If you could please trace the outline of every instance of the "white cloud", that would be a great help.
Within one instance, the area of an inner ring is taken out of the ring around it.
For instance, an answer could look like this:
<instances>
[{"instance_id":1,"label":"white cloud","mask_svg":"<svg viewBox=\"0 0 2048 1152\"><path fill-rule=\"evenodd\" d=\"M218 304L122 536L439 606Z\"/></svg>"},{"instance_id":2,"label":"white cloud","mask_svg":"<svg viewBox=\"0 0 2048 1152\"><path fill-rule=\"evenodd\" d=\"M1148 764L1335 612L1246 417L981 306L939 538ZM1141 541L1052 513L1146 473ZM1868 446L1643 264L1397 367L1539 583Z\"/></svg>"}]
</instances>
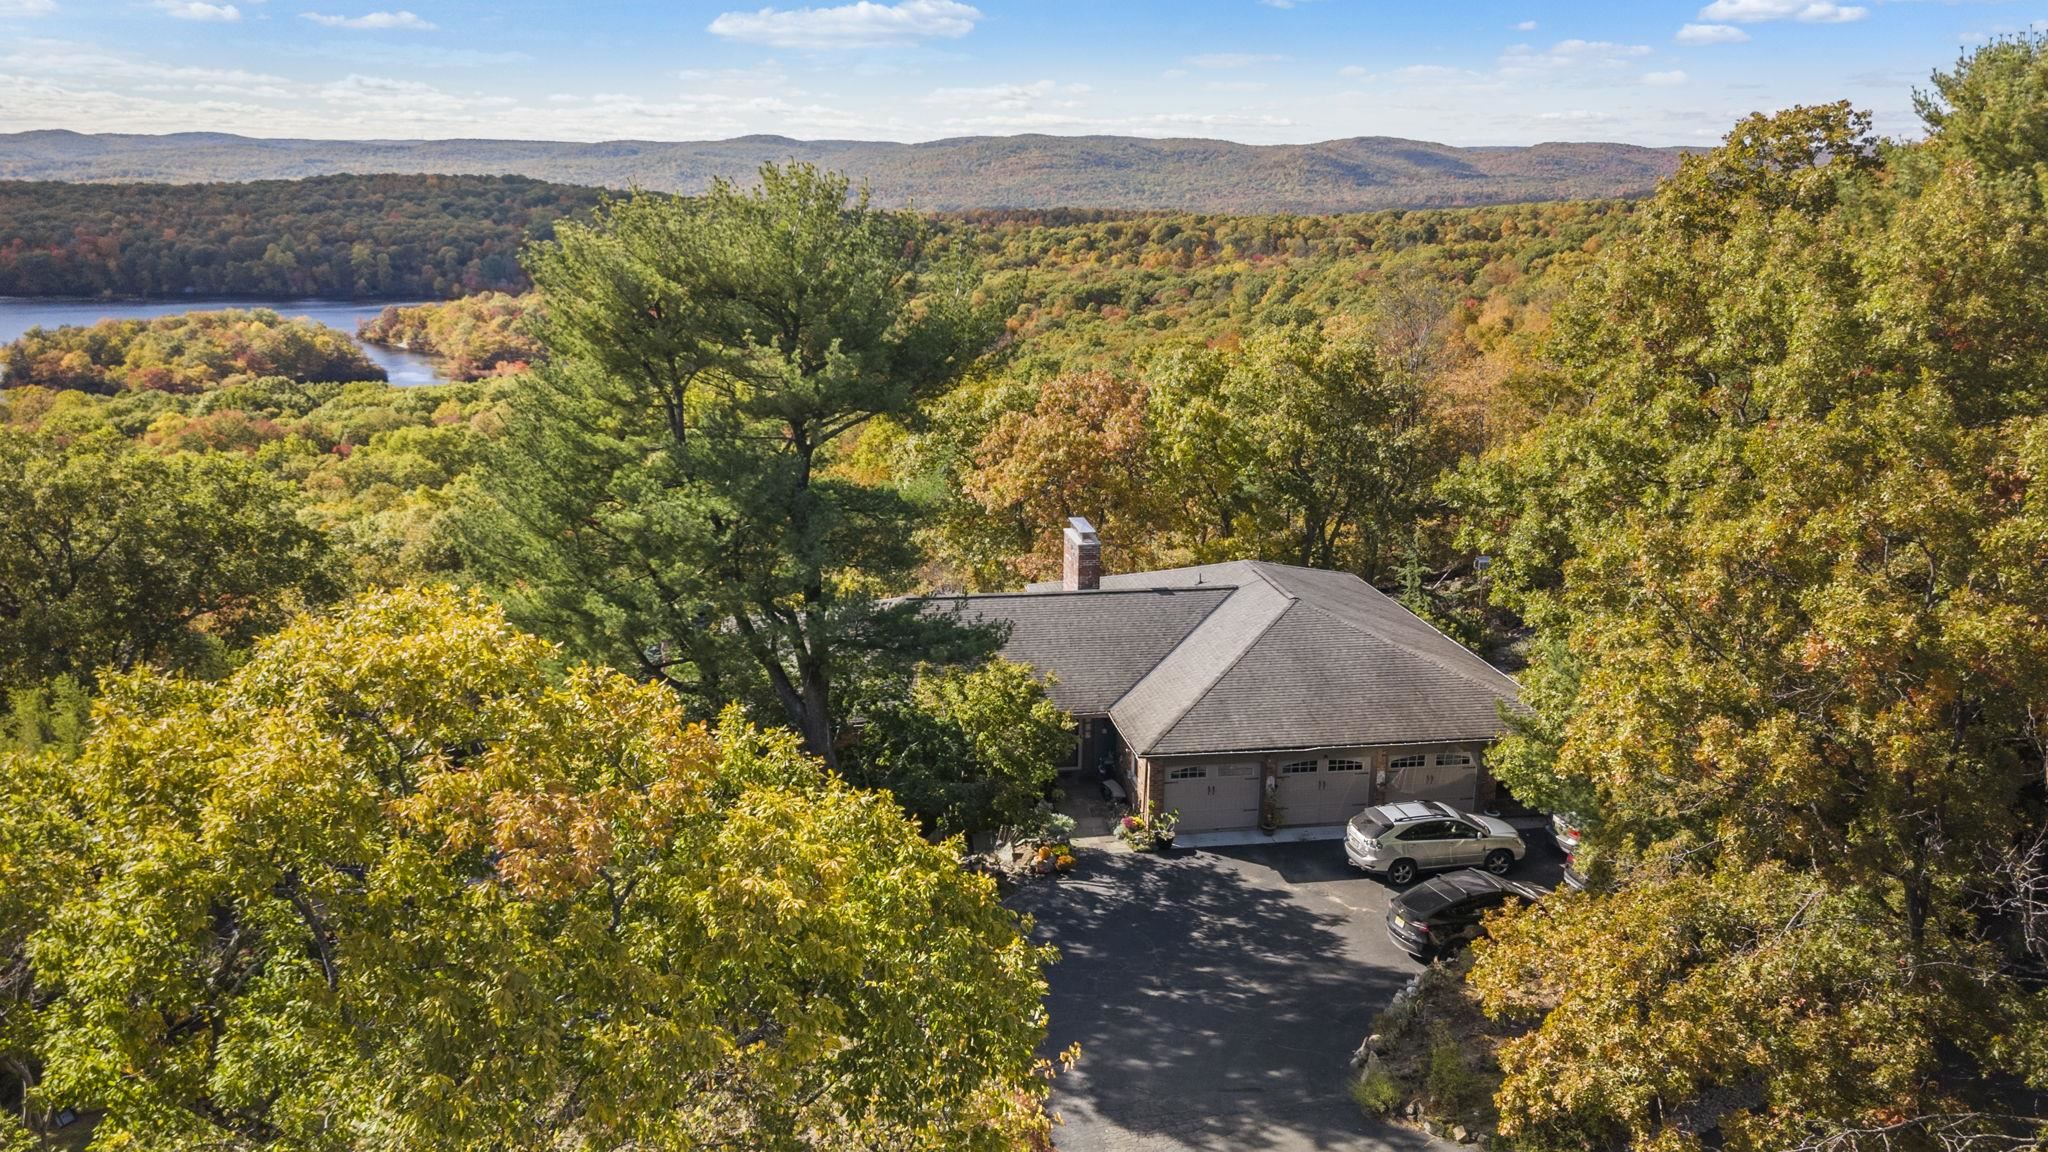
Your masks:
<instances>
[{"instance_id":1,"label":"white cloud","mask_svg":"<svg viewBox=\"0 0 2048 1152\"><path fill-rule=\"evenodd\" d=\"M0 18L26 17L44 15L56 11L57 6L54 0L0 0Z\"/></svg>"},{"instance_id":2,"label":"white cloud","mask_svg":"<svg viewBox=\"0 0 2048 1152\"><path fill-rule=\"evenodd\" d=\"M157 0L156 7L172 17L185 20L215 22L235 22L241 20L241 11L233 4L219 4L209 3L204 0Z\"/></svg>"},{"instance_id":3,"label":"white cloud","mask_svg":"<svg viewBox=\"0 0 2048 1152\"><path fill-rule=\"evenodd\" d=\"M1288 57L1277 54L1239 53L1207 53L1185 57L1183 62L1194 67L1206 69L1237 69L1284 61Z\"/></svg>"},{"instance_id":4,"label":"white cloud","mask_svg":"<svg viewBox=\"0 0 2048 1152\"><path fill-rule=\"evenodd\" d=\"M1538 26L1538 22L1534 20L1524 20L1514 25L1514 29L1518 31L1532 31L1536 30Z\"/></svg>"},{"instance_id":5,"label":"white cloud","mask_svg":"<svg viewBox=\"0 0 2048 1152\"><path fill-rule=\"evenodd\" d=\"M953 107L968 107L1012 111L1044 106L1067 108L1078 107L1080 102L1059 98L1087 93L1090 89L1086 84L1060 84L1051 80L1043 80L1028 84L1001 84L978 87L949 87L935 89L923 98L923 103Z\"/></svg>"},{"instance_id":6,"label":"white cloud","mask_svg":"<svg viewBox=\"0 0 2048 1152\"><path fill-rule=\"evenodd\" d=\"M362 30L405 30L428 31L436 29L436 25L407 10L393 11L377 11L354 17L307 12L300 13L303 18L326 27Z\"/></svg>"},{"instance_id":7,"label":"white cloud","mask_svg":"<svg viewBox=\"0 0 2048 1152\"><path fill-rule=\"evenodd\" d=\"M55 39L31 38L18 43L16 50L0 57L0 68L19 73L86 78L100 83L113 80L133 81L141 91L223 93L277 97L292 95L285 77L236 69L165 65L129 55L105 51L91 45Z\"/></svg>"},{"instance_id":8,"label":"white cloud","mask_svg":"<svg viewBox=\"0 0 2048 1152\"><path fill-rule=\"evenodd\" d=\"M179 41L136 55L100 45L34 41L26 34L50 22L1 24L0 79L0 131L32 127L151 132L209 129L265 136L701 140L748 134L906 140L985 132L1119 133L1146 136L1220 136L1252 143L1296 143L1364 133L1493 145L1559 139L1625 139L1658 145L1711 139L1748 108L1784 98L1780 76L1739 92L1721 76L1692 78L1667 21L1644 43L1565 39L1556 25L1503 37L1511 9L1492 16L1496 51L1468 67L1310 64L1301 52L1275 41L1215 39L1188 44L1181 51L1217 50L1183 62L1174 53L1135 79L1114 83L1068 67L992 69L918 83L912 76L925 52L959 44L931 39L915 52L857 52L844 62L894 64L902 73L887 85L867 84L844 65L823 69L809 51L734 45L745 59L676 61L586 84L555 75L515 90L399 53L428 52L455 32L322 32L248 70L193 68ZM372 11L397 11L412 0L200 1L237 5L244 22L299 19L307 3L347 20ZM699 10L698 27L734 3L752 13L766 3L783 13L858 8L851 0L728 0ZM1711 43L1731 42L1773 25L1704 24ZM1909 130L1911 112L1878 106L1882 130ZM969 46L997 31L992 9L970 28ZM896 11L899 0L870 0L870 10ZM162 21L155 0L140 0L138 8ZM1303 0L1304 16L1334 6ZM51 0L66 15L88 5ZM1230 0L1247 17L1255 0ZM1682 11L1696 11L1713 0L1691 0ZM1788 31L1803 6L1774 28ZM1268 81L1262 93L1238 81ZM346 63L295 59L316 54Z\"/></svg>"},{"instance_id":9,"label":"white cloud","mask_svg":"<svg viewBox=\"0 0 2048 1152\"><path fill-rule=\"evenodd\" d=\"M1712 45L1742 43L1750 40L1749 34L1741 28L1725 24L1687 23L1675 34L1674 39L1677 43L1693 45Z\"/></svg>"},{"instance_id":10,"label":"white cloud","mask_svg":"<svg viewBox=\"0 0 2048 1152\"><path fill-rule=\"evenodd\" d=\"M1446 81L1464 81L1478 78L1479 74L1466 69L1442 65L1425 65L1404 66L1388 74L1391 78L1401 81L1441 82Z\"/></svg>"},{"instance_id":11,"label":"white cloud","mask_svg":"<svg viewBox=\"0 0 2048 1152\"><path fill-rule=\"evenodd\" d=\"M728 39L800 50L854 49L913 43L928 39L956 39L968 35L983 16L979 9L956 0L903 0L893 5L862 0L838 7L785 9L765 7L753 12L725 12L709 23L709 32Z\"/></svg>"},{"instance_id":12,"label":"white cloud","mask_svg":"<svg viewBox=\"0 0 2048 1152\"><path fill-rule=\"evenodd\" d=\"M1844 23L1857 21L1866 17L1869 11L1867 7L1837 4L1829 0L1715 0L1699 11L1700 20L1739 23L1757 23L1790 19L1808 23Z\"/></svg>"},{"instance_id":13,"label":"white cloud","mask_svg":"<svg viewBox=\"0 0 2048 1152\"><path fill-rule=\"evenodd\" d=\"M770 59L757 66L707 69L695 68L677 70L672 74L675 78L695 83L709 82L727 87L743 87L784 86L788 80L787 73L777 61Z\"/></svg>"},{"instance_id":14,"label":"white cloud","mask_svg":"<svg viewBox=\"0 0 2048 1152\"><path fill-rule=\"evenodd\" d=\"M1526 45L1514 45L1501 56L1502 68L1511 74L1524 73L1538 69L1561 69L1616 66L1651 53L1649 46L1577 39L1568 39L1557 43L1545 50L1538 50Z\"/></svg>"}]
</instances>

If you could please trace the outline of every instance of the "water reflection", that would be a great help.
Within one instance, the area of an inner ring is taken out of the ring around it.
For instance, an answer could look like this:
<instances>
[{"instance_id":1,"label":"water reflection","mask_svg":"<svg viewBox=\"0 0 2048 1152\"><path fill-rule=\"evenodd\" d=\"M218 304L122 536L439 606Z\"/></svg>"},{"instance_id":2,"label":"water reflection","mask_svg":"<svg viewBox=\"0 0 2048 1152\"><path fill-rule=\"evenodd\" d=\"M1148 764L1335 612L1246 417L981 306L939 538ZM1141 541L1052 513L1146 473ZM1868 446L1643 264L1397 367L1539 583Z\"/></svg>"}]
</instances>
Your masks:
<instances>
[{"instance_id":1,"label":"water reflection","mask_svg":"<svg viewBox=\"0 0 2048 1152\"><path fill-rule=\"evenodd\" d=\"M277 301L242 299L190 299L135 301L107 301L0 297L0 344L12 341L33 327L84 326L110 319L145 319L189 311L268 308L283 316L308 318L355 338L358 324L390 304L407 305L418 301L359 302L324 300ZM359 342L368 358L384 368L392 385L413 386L445 382L436 363L431 357Z\"/></svg>"}]
</instances>

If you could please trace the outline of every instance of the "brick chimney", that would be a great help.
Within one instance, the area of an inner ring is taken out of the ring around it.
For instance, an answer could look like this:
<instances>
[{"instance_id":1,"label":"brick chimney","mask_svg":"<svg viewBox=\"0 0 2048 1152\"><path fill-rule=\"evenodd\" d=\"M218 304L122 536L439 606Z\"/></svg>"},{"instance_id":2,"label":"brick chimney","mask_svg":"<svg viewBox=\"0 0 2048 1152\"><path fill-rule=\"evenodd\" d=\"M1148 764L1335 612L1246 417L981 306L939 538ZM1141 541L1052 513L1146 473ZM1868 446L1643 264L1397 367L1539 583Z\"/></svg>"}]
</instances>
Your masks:
<instances>
[{"instance_id":1,"label":"brick chimney","mask_svg":"<svg viewBox=\"0 0 2048 1152\"><path fill-rule=\"evenodd\" d=\"M1064 542L1063 559L1063 589L1067 591L1091 590L1099 588L1101 569L1100 542L1096 529L1085 518L1073 517L1068 520L1063 533Z\"/></svg>"}]
</instances>

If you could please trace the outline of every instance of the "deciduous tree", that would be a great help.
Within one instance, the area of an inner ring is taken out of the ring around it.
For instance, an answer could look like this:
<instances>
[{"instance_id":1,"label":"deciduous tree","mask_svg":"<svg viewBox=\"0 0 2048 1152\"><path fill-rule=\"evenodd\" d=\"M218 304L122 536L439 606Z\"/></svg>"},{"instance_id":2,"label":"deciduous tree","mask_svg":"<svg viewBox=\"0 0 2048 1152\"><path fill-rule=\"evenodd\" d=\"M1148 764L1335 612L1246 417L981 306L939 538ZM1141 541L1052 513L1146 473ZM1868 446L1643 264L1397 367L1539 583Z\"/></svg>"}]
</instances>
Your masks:
<instances>
[{"instance_id":1,"label":"deciduous tree","mask_svg":"<svg viewBox=\"0 0 2048 1152\"><path fill-rule=\"evenodd\" d=\"M236 456L151 455L105 429L68 442L49 435L0 426L0 686L20 688L60 674L91 678L105 668L125 670L144 663L196 668L281 622L297 603L320 599L331 591L324 538L299 520L297 493Z\"/></svg>"},{"instance_id":2,"label":"deciduous tree","mask_svg":"<svg viewBox=\"0 0 2048 1152\"><path fill-rule=\"evenodd\" d=\"M1262 332L1236 352L1185 352L1161 361L1151 409L1167 485L1189 509L1189 520L1231 540L1203 550L1316 567L1349 569L1371 579L1384 578L1431 501L1431 486L1456 451L1445 427L1433 417L1414 378L1384 373L1368 343L1309 329Z\"/></svg>"},{"instance_id":3,"label":"deciduous tree","mask_svg":"<svg viewBox=\"0 0 2048 1152\"><path fill-rule=\"evenodd\" d=\"M1027 823L1074 749L1074 721L1051 701L1032 668L997 658L977 668L929 668L900 695L863 705L865 724L845 756L847 778L865 786L886 788L935 835L985 831Z\"/></svg>"},{"instance_id":4,"label":"deciduous tree","mask_svg":"<svg viewBox=\"0 0 2048 1152\"><path fill-rule=\"evenodd\" d=\"M30 845L0 856L0 981L28 964L33 1012L0 994L5 1058L34 1081L29 1110L63 1106L98 1112L96 1142L168 1149L1006 1148L1041 1123L1042 950L1028 943L986 879L959 868L956 845L928 843L885 795L850 789L782 733L757 731L732 712L713 729L688 723L669 691L585 666L561 670L561 654L474 598L400 590L292 624L218 685L141 672L110 681L82 756L58 772L21 757L0 761L0 843Z\"/></svg>"},{"instance_id":5,"label":"deciduous tree","mask_svg":"<svg viewBox=\"0 0 2048 1152\"><path fill-rule=\"evenodd\" d=\"M2006 1100L1982 1089L2010 1077L2045 1086L2039 939L2013 931L2012 909L2032 906L2042 810L2048 553L2047 231L2033 172L1986 167L1996 150L1944 140L1880 153L1861 114L1833 105L1744 121L1721 151L1690 161L1562 315L1552 353L1563 409L1456 485L1479 547L1493 553L1502 597L1542 627L1539 708L1493 764L1517 792L1595 804L1591 850L1619 890L1511 921L1473 975L1497 1009L1541 1024L1505 1055L1504 1115L1549 1147L1616 1139L1641 1147L1697 1148L1710 1116L1731 1148L1784 1149L1891 1131L1913 1148L2034 1133L2037 1121L1997 1117Z\"/></svg>"}]
</instances>

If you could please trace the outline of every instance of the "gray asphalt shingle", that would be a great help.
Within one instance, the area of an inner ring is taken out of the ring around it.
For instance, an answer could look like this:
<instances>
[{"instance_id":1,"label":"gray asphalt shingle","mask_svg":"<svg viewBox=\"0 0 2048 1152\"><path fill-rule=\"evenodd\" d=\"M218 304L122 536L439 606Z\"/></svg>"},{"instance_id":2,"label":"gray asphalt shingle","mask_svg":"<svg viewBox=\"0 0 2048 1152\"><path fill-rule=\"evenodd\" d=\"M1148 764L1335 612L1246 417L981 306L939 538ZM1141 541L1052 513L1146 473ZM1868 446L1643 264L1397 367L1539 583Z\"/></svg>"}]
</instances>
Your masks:
<instances>
[{"instance_id":1,"label":"gray asphalt shingle","mask_svg":"<svg viewBox=\"0 0 2048 1152\"><path fill-rule=\"evenodd\" d=\"M1211 587L1196 589L1148 589L1119 592L997 594L934 600L935 605L948 605L970 618L1009 625L1010 633L1002 654L1054 676L1049 694L1064 710L1081 715L1102 715L1166 658L1189 632L1231 595L1232 589Z\"/></svg>"},{"instance_id":2,"label":"gray asphalt shingle","mask_svg":"<svg viewBox=\"0 0 2048 1152\"><path fill-rule=\"evenodd\" d=\"M1005 655L1055 674L1054 699L1070 711L1109 714L1127 743L1142 756L1489 740L1505 730L1499 706L1519 706L1514 681L1354 575L1252 561L1237 562L1103 577L1100 591L1027 593L965 598L966 611L1013 625Z\"/></svg>"}]
</instances>

